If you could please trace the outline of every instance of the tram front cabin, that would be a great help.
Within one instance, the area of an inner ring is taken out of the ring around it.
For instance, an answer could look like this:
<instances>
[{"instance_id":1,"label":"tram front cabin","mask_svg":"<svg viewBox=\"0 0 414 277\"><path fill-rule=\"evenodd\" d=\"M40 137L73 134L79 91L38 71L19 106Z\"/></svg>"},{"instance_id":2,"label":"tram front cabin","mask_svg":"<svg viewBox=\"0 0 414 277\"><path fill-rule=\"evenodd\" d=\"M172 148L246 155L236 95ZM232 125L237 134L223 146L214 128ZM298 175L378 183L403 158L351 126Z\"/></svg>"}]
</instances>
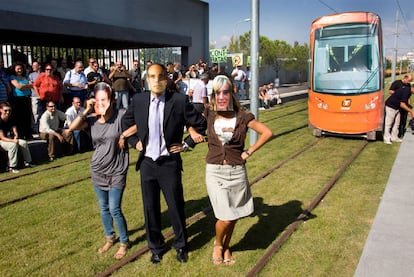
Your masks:
<instances>
[{"instance_id":1,"label":"tram front cabin","mask_svg":"<svg viewBox=\"0 0 414 277\"><path fill-rule=\"evenodd\" d=\"M383 63L381 25L379 16L375 14L366 12L350 12L325 16L317 19L312 24L310 42L310 83L308 103L310 126L314 128L314 135L319 136L325 133L348 135L363 136L370 140L375 140L377 131L381 131L382 127L384 102L383 91Z\"/></svg>"}]
</instances>

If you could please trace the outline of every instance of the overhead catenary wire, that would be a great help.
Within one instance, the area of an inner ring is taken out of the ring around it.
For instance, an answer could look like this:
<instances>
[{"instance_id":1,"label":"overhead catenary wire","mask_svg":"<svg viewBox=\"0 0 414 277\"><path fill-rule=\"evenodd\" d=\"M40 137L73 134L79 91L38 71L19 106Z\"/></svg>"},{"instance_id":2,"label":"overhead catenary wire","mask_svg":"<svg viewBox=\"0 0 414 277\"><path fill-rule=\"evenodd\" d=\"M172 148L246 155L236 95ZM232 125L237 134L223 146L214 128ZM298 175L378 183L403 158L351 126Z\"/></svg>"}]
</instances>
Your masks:
<instances>
[{"instance_id":1,"label":"overhead catenary wire","mask_svg":"<svg viewBox=\"0 0 414 277\"><path fill-rule=\"evenodd\" d=\"M325 6L329 9L336 13L338 13L338 11L333 8L321 0L318 0L321 4Z\"/></svg>"},{"instance_id":2,"label":"overhead catenary wire","mask_svg":"<svg viewBox=\"0 0 414 277\"><path fill-rule=\"evenodd\" d=\"M413 33L414 32L410 31L409 25L408 27L408 22L403 9L402 9L400 5L399 0L396 0L396 3L399 10L401 14L402 18L404 22L405 27L407 31L407 34L410 34L410 36L413 40L414 41L413 37Z\"/></svg>"}]
</instances>

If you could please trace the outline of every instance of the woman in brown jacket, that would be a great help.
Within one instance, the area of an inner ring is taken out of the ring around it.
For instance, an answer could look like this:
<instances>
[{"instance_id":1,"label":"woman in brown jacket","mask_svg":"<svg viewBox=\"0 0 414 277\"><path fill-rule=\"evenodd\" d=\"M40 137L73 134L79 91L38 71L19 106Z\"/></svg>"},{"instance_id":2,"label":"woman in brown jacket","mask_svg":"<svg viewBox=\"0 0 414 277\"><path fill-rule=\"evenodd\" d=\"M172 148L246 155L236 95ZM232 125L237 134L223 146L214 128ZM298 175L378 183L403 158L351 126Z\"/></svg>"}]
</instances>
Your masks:
<instances>
[{"instance_id":1,"label":"woman in brown jacket","mask_svg":"<svg viewBox=\"0 0 414 277\"><path fill-rule=\"evenodd\" d=\"M235 225L238 219L249 215L253 212L253 200L249 185L245 164L248 158L272 137L272 131L266 126L255 119L253 114L242 109L233 91L233 86L229 78L223 75L217 75L213 81L213 91L209 108L205 110L208 126L208 151L206 159L206 183L209 196L217 221L215 225L216 237L214 245L212 261L216 265L223 264L230 265L235 263L229 248L230 242ZM249 128L260 134L256 143L245 149L246 134Z\"/></svg>"}]
</instances>

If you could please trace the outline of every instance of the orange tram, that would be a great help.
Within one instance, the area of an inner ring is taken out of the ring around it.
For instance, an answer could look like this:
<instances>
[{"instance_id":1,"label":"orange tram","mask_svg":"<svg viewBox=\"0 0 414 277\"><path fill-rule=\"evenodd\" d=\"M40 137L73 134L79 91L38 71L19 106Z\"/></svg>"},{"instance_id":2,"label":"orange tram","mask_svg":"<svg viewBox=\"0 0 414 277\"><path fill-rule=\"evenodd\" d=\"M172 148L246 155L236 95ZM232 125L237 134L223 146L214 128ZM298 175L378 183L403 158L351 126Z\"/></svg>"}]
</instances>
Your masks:
<instances>
[{"instance_id":1,"label":"orange tram","mask_svg":"<svg viewBox=\"0 0 414 277\"><path fill-rule=\"evenodd\" d=\"M326 134L364 137L368 140L375 140L378 132L382 131L384 104L384 65L381 20L379 16L370 12L344 12L320 17L312 22L310 38L310 58L308 106L309 118L309 124L315 136L321 136Z\"/></svg>"}]
</instances>

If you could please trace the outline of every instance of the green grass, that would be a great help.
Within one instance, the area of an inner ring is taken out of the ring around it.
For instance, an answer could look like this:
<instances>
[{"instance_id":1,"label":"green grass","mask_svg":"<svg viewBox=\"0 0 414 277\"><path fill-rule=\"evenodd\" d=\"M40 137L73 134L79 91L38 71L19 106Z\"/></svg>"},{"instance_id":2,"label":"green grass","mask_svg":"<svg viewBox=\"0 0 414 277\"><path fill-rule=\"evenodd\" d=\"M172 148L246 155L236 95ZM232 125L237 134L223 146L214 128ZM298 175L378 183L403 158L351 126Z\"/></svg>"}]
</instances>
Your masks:
<instances>
[{"instance_id":1,"label":"green grass","mask_svg":"<svg viewBox=\"0 0 414 277\"><path fill-rule=\"evenodd\" d=\"M322 140L302 155L258 182L252 187L255 203L255 213L251 216L240 220L236 226L232 243L236 265L232 267L215 266L210 262L214 235L214 218L211 212L188 227L190 251L190 258L188 264L178 264L173 250L167 252L161 264L155 267L149 263L149 252L116 272L114 276L245 276L271 245L307 206L325 184L336 172L342 163L349 158L362 141L330 137ZM0 256L0 276L92 276L110 267L116 262L111 256L116 252L116 246L103 256L95 252L105 242L97 204L90 180L86 180L57 190L47 192L1 208L0 215ZM324 200L312 213L312 217L297 230L267 264L259 276L352 276L356 267L398 149L398 145L385 146L381 141L369 143L364 151L339 180ZM258 116L274 131L274 138L250 158L247 165L249 178L253 178L315 140L307 126L306 100L302 99L283 104L271 111L263 111ZM84 176L89 175L89 161L71 162L90 153L57 159L67 166L0 183L0 201L5 201ZM204 144L183 154L184 171L183 179L187 218L210 205L205 186L205 156L208 146ZM146 246L142 202L138 175L133 164L129 170L123 207L128 223L132 245L129 254ZM164 232L171 230L166 210L166 203L162 200ZM131 161L136 161L137 153L131 149ZM33 170L48 166L43 164Z\"/></svg>"}]
</instances>

